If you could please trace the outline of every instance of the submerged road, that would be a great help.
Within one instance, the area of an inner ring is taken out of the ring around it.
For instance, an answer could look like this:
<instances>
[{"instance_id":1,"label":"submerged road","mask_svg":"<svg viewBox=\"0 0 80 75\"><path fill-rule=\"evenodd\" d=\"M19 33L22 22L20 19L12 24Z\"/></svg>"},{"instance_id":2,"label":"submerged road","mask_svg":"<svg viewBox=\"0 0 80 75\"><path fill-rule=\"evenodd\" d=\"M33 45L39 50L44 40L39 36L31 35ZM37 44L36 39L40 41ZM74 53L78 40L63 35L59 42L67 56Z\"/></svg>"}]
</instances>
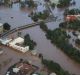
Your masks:
<instances>
[{"instance_id":1,"label":"submerged road","mask_svg":"<svg viewBox=\"0 0 80 75\"><path fill-rule=\"evenodd\" d=\"M2 34L1 34L0 38L1 36L2 38L9 35L10 34L11 34L19 30L30 28L35 26L39 25L41 21L37 22L30 24L25 25L17 27L18 28L14 28ZM51 22L55 20L55 17L47 20L45 20L45 23Z\"/></svg>"}]
</instances>

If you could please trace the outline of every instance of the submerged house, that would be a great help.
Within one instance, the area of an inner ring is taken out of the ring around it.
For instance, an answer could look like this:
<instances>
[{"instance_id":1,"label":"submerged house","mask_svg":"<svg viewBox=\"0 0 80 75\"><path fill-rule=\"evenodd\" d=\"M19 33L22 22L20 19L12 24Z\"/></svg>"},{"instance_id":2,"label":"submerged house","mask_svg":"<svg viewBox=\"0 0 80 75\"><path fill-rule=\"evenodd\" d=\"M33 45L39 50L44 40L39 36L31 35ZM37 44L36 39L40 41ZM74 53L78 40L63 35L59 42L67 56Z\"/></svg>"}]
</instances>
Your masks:
<instances>
[{"instance_id":1,"label":"submerged house","mask_svg":"<svg viewBox=\"0 0 80 75\"><path fill-rule=\"evenodd\" d=\"M73 21L77 19L78 18L74 15L67 15L66 17L66 21Z\"/></svg>"},{"instance_id":2,"label":"submerged house","mask_svg":"<svg viewBox=\"0 0 80 75\"><path fill-rule=\"evenodd\" d=\"M80 15L67 15L65 19L67 21L69 21L80 20Z\"/></svg>"}]
</instances>

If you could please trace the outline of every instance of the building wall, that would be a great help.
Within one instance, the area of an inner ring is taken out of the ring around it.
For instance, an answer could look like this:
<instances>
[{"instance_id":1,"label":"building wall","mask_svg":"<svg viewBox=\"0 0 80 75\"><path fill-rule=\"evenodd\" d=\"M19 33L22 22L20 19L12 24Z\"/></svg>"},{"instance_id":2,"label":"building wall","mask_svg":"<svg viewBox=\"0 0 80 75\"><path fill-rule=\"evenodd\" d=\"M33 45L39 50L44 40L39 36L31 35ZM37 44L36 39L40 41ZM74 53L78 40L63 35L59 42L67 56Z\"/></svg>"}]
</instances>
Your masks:
<instances>
[{"instance_id":1,"label":"building wall","mask_svg":"<svg viewBox=\"0 0 80 75\"><path fill-rule=\"evenodd\" d=\"M3 33L3 26L4 25L0 26L0 34Z\"/></svg>"}]
</instances>

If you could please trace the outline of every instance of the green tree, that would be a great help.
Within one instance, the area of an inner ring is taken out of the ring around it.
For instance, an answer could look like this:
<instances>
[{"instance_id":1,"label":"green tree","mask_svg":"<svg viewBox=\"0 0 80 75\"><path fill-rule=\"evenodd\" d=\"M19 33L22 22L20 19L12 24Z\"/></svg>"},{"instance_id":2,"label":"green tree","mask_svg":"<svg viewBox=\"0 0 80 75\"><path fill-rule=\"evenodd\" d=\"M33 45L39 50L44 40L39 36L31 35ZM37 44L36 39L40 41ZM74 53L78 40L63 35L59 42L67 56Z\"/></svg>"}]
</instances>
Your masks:
<instances>
[{"instance_id":1,"label":"green tree","mask_svg":"<svg viewBox=\"0 0 80 75\"><path fill-rule=\"evenodd\" d=\"M68 6L70 4L71 0L59 0L59 4L56 6L61 7Z\"/></svg>"},{"instance_id":2,"label":"green tree","mask_svg":"<svg viewBox=\"0 0 80 75\"><path fill-rule=\"evenodd\" d=\"M43 31L47 31L48 29L47 25L42 21L40 23L40 27Z\"/></svg>"},{"instance_id":3,"label":"green tree","mask_svg":"<svg viewBox=\"0 0 80 75\"><path fill-rule=\"evenodd\" d=\"M5 5L9 5L10 0L4 0Z\"/></svg>"},{"instance_id":4,"label":"green tree","mask_svg":"<svg viewBox=\"0 0 80 75\"><path fill-rule=\"evenodd\" d=\"M25 46L29 46L30 50L33 50L36 45L36 43L32 40L30 38L29 34L26 34L24 37L24 44Z\"/></svg>"},{"instance_id":5,"label":"green tree","mask_svg":"<svg viewBox=\"0 0 80 75\"><path fill-rule=\"evenodd\" d=\"M28 7L35 7L36 6L33 0L29 0L28 3L27 1Z\"/></svg>"},{"instance_id":6,"label":"green tree","mask_svg":"<svg viewBox=\"0 0 80 75\"><path fill-rule=\"evenodd\" d=\"M10 26L11 27L8 23L4 23L3 25L3 29L6 30L10 30Z\"/></svg>"}]
</instances>

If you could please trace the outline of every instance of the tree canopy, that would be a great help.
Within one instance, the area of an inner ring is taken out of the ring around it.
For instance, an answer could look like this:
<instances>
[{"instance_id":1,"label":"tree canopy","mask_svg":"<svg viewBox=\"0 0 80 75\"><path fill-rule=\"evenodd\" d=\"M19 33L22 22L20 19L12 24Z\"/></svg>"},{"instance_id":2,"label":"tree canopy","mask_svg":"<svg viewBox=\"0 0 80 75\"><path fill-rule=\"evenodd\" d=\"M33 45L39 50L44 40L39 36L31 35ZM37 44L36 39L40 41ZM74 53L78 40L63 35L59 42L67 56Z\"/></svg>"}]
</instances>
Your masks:
<instances>
[{"instance_id":1,"label":"tree canopy","mask_svg":"<svg viewBox=\"0 0 80 75\"><path fill-rule=\"evenodd\" d=\"M8 23L4 23L3 25L3 29L6 30L10 30L11 27Z\"/></svg>"}]
</instances>

